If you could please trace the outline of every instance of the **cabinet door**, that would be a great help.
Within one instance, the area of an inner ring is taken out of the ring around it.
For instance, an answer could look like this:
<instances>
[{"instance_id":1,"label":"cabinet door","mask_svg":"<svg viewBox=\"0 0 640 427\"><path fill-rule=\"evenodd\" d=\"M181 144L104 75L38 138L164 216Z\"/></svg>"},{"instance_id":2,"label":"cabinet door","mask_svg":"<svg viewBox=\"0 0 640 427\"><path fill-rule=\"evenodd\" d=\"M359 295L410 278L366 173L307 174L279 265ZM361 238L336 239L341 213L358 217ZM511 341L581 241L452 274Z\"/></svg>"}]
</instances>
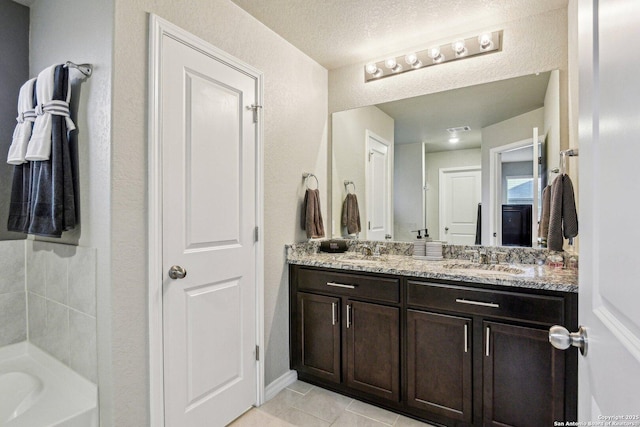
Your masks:
<instances>
[{"instance_id":1,"label":"cabinet door","mask_svg":"<svg viewBox=\"0 0 640 427\"><path fill-rule=\"evenodd\" d=\"M412 310L407 310L407 402L410 406L461 421L472 422L472 380L471 319Z\"/></svg>"},{"instance_id":2,"label":"cabinet door","mask_svg":"<svg viewBox=\"0 0 640 427\"><path fill-rule=\"evenodd\" d=\"M399 401L399 356L400 352L399 337L399 308L391 307L357 301L347 300L346 314L347 362L347 386L390 400Z\"/></svg>"},{"instance_id":3,"label":"cabinet door","mask_svg":"<svg viewBox=\"0 0 640 427\"><path fill-rule=\"evenodd\" d=\"M322 379L338 383L341 381L340 368L340 323L339 319L340 305L340 298L301 293L297 293L297 329L298 333L297 356L296 370L314 375Z\"/></svg>"},{"instance_id":4,"label":"cabinet door","mask_svg":"<svg viewBox=\"0 0 640 427\"><path fill-rule=\"evenodd\" d=\"M528 427L551 426L553 421L564 421L564 402L565 398L564 379L565 353L552 347L548 341L548 330L530 328L483 321L484 335L483 377L484 426L501 426Z\"/></svg>"}]
</instances>

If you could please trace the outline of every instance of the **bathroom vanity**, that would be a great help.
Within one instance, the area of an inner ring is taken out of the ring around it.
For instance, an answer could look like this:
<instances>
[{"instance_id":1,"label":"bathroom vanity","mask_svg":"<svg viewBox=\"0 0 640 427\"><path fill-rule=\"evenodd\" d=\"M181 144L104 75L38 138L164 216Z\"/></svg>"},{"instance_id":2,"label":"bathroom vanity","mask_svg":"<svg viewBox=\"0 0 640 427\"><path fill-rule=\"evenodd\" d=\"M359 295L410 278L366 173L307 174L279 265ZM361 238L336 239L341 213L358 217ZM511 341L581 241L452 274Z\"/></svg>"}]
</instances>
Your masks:
<instances>
[{"instance_id":1,"label":"bathroom vanity","mask_svg":"<svg viewBox=\"0 0 640 427\"><path fill-rule=\"evenodd\" d=\"M572 330L577 330L577 285L576 272L529 264L487 266L454 259L432 262L414 260L406 256L364 257L352 254L300 254L288 256L290 279L290 334L291 366L302 380L424 421L450 426L551 426L555 420L575 420L577 415L577 357L575 348L565 351L554 349L548 341L549 327L557 324Z\"/></svg>"}]
</instances>

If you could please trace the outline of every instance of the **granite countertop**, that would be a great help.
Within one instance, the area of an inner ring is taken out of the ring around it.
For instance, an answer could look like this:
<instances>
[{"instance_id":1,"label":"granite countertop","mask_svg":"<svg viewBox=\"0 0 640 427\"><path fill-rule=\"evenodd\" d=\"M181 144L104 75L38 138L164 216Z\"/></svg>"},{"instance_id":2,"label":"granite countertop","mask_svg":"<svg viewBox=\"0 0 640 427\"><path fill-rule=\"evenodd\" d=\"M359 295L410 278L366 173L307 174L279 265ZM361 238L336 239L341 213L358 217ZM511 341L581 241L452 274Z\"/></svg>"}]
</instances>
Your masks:
<instances>
[{"instance_id":1,"label":"granite countertop","mask_svg":"<svg viewBox=\"0 0 640 427\"><path fill-rule=\"evenodd\" d=\"M468 261L457 259L444 259L440 261L421 260L405 255L383 255L379 257L365 257L353 252L347 252L343 254L319 253L303 253L292 251L287 253L287 262L291 264L356 271L434 279L439 279L514 287L578 293L578 277L577 270L573 269L554 268L546 265L528 264L500 264L496 267L491 265L479 265ZM496 268L503 271L490 270Z\"/></svg>"}]
</instances>

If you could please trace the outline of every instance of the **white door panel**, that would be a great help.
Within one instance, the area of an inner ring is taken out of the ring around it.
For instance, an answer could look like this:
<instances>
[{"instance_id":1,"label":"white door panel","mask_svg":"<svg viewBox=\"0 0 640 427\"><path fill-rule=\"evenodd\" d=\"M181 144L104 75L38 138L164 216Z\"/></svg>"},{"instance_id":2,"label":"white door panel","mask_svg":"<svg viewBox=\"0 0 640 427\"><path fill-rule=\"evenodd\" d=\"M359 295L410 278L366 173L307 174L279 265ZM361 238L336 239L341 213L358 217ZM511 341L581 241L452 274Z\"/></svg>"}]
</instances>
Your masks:
<instances>
[{"instance_id":1,"label":"white door panel","mask_svg":"<svg viewBox=\"0 0 640 427\"><path fill-rule=\"evenodd\" d=\"M478 205L481 199L481 172L479 167L455 169L450 170L446 169L440 171L440 185L439 193L440 207L440 222L439 239L450 244L473 245L475 241Z\"/></svg>"},{"instance_id":2,"label":"white door panel","mask_svg":"<svg viewBox=\"0 0 640 427\"><path fill-rule=\"evenodd\" d=\"M638 284L640 266L635 255L640 235L637 221L640 204L636 196L637 164L640 154L638 117L640 93L640 84L636 70L640 68L640 59L635 55L628 55L620 46L640 44L639 22L640 2L633 0L579 1L580 54L580 218L579 323L586 327L588 335L588 351L586 357L579 357L579 420L584 421L599 421L601 416L638 416L640 411L640 394L637 389L640 378L640 288ZM640 419L616 418L617 422L640 426Z\"/></svg>"},{"instance_id":3,"label":"white door panel","mask_svg":"<svg viewBox=\"0 0 640 427\"><path fill-rule=\"evenodd\" d=\"M168 427L225 425L256 403L256 256L253 230L256 224L255 163L256 134L252 111L246 107L256 102L256 83L254 78L165 35L162 50L161 87L163 182L163 265L165 273L174 265L182 266L188 273L183 279L172 279L165 275L163 286L165 420Z\"/></svg>"}]
</instances>

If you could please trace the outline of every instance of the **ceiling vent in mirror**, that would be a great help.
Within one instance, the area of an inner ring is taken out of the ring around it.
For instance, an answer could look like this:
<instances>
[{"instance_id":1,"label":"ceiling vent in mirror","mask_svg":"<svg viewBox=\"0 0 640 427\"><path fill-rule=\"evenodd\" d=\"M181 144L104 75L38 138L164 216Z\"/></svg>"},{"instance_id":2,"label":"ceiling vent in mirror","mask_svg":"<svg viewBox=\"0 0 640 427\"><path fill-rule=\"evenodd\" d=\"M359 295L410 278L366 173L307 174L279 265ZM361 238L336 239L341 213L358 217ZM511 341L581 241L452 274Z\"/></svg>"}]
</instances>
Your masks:
<instances>
[{"instance_id":1,"label":"ceiling vent in mirror","mask_svg":"<svg viewBox=\"0 0 640 427\"><path fill-rule=\"evenodd\" d=\"M431 46L427 49L419 51L412 51L398 56L394 56L381 60L367 63L364 70L365 82L379 79L439 64L470 58L475 56L498 52L502 51L503 30L491 32L486 32L464 39L456 39L455 41L437 46Z\"/></svg>"},{"instance_id":2,"label":"ceiling vent in mirror","mask_svg":"<svg viewBox=\"0 0 640 427\"><path fill-rule=\"evenodd\" d=\"M464 126L449 128L445 129L450 133L457 133L469 131L471 130L471 127L467 125L465 126Z\"/></svg>"}]
</instances>

